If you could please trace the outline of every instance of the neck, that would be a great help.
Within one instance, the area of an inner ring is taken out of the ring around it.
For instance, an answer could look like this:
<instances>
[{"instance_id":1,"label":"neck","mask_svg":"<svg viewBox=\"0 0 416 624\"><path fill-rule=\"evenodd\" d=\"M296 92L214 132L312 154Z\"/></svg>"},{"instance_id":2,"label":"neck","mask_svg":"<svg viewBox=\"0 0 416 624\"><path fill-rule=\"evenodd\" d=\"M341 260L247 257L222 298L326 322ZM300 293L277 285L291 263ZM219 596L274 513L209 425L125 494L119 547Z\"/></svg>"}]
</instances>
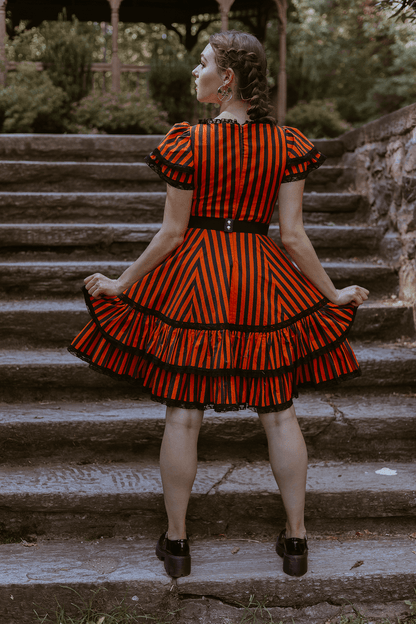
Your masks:
<instances>
[{"instance_id":1,"label":"neck","mask_svg":"<svg viewBox=\"0 0 416 624\"><path fill-rule=\"evenodd\" d=\"M220 111L221 117L226 117L227 114L229 114L236 118L239 123L243 123L250 120L249 116L247 114L247 110L249 106L248 102L245 102L241 100L232 100L229 102L221 104Z\"/></svg>"}]
</instances>

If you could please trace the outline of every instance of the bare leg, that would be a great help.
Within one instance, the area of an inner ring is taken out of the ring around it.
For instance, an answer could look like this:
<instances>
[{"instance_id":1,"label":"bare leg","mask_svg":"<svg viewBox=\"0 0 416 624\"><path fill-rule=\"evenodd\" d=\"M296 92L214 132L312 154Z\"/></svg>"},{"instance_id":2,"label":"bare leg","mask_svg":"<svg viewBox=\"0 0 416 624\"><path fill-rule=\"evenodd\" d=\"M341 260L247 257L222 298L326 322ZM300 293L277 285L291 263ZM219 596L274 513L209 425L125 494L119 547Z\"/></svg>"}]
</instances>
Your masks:
<instances>
[{"instance_id":1,"label":"bare leg","mask_svg":"<svg viewBox=\"0 0 416 624\"><path fill-rule=\"evenodd\" d=\"M293 404L288 410L258 415L265 429L268 441L269 457L272 470L280 491L287 516L286 529L286 538L297 537L303 539L305 535L304 514L307 462L307 451L303 436L298 423Z\"/></svg>"},{"instance_id":2,"label":"bare leg","mask_svg":"<svg viewBox=\"0 0 416 624\"><path fill-rule=\"evenodd\" d=\"M203 411L168 407L166 411L166 424L160 452L160 467L164 493L165 505L168 517L168 539L173 540L186 539L186 512L197 469L197 444L199 432L203 417Z\"/></svg>"}]
</instances>

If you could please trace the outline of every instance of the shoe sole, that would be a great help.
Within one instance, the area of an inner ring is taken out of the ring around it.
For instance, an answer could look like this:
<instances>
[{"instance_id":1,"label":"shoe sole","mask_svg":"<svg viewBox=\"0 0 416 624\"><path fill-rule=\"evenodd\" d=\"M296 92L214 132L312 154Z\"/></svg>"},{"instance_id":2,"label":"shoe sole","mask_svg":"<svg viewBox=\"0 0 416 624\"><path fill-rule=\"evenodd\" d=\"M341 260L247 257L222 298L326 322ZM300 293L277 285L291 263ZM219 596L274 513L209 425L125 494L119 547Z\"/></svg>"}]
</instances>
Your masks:
<instances>
[{"instance_id":1,"label":"shoe sole","mask_svg":"<svg viewBox=\"0 0 416 624\"><path fill-rule=\"evenodd\" d=\"M175 556L168 553L160 548L158 543L156 546L156 554L159 560L163 561L166 573L173 578L177 578L190 575L191 571L191 555L183 556Z\"/></svg>"},{"instance_id":2,"label":"shoe sole","mask_svg":"<svg viewBox=\"0 0 416 624\"><path fill-rule=\"evenodd\" d=\"M281 546L277 546L276 551L279 557L283 558L283 572L291 576L299 577L304 575L307 571L307 554L301 555L290 555L286 554L284 550Z\"/></svg>"}]
</instances>

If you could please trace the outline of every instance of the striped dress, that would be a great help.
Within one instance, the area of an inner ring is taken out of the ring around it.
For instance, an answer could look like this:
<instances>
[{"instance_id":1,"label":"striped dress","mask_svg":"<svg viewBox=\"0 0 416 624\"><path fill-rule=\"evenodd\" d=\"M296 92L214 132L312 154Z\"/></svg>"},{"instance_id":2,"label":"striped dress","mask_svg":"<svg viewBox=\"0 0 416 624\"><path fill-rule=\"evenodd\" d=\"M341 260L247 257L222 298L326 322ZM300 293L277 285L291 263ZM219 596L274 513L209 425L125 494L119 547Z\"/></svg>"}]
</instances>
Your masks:
<instances>
[{"instance_id":1,"label":"striped dress","mask_svg":"<svg viewBox=\"0 0 416 624\"><path fill-rule=\"evenodd\" d=\"M338 306L330 303L296 267L267 235L188 228L183 243L157 267L117 297L91 298L84 287L84 294L92 319L74 340L68 349L99 372L140 385L156 401L172 406L203 409L214 408L218 413L252 407L260 413L288 409L301 386L318 387L359 375L359 365L346 338L356 310L352 305ZM194 127L185 122L174 125L160 145L147 158L147 163L167 183L181 189L193 190L191 216L230 218L269 224L281 183L304 179L310 171L319 167L326 159L299 130L269 123L249 122L242 125L229 120L203 120Z\"/></svg>"}]
</instances>

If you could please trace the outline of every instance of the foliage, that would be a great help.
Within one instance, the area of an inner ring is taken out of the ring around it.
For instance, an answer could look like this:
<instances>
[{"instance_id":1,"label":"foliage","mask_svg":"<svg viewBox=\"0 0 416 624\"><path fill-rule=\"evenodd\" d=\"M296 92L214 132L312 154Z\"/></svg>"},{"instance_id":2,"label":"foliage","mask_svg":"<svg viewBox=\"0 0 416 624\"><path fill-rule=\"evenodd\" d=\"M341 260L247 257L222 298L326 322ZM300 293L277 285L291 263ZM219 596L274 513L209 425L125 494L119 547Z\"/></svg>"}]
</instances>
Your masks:
<instances>
[{"instance_id":1,"label":"foliage","mask_svg":"<svg viewBox=\"0 0 416 624\"><path fill-rule=\"evenodd\" d=\"M338 112L335 104L329 100L322 100L314 99L309 102L301 101L287 112L285 123L286 125L295 127L308 136L318 138L331 138L336 137L353 128L343 120Z\"/></svg>"},{"instance_id":2,"label":"foliage","mask_svg":"<svg viewBox=\"0 0 416 624\"><path fill-rule=\"evenodd\" d=\"M39 61L43 63L54 85L61 88L67 93L69 102L77 101L86 95L91 84L91 66L97 47L97 26L86 24L78 21L75 17L70 21L66 19L65 11L59 16L57 21L44 21L38 28L26 29L26 23L22 22L14 29L13 36L6 42L6 52L8 60L23 61Z\"/></svg>"},{"instance_id":3,"label":"foliage","mask_svg":"<svg viewBox=\"0 0 416 624\"><path fill-rule=\"evenodd\" d=\"M170 43L163 41L154 47L154 52L151 61L151 70L149 76L149 85L153 98L160 103L164 110L168 111L168 118L171 123L175 123L190 119L195 105L195 95L191 93L192 69L196 64L190 55L184 58L179 58L174 52Z\"/></svg>"},{"instance_id":4,"label":"foliage","mask_svg":"<svg viewBox=\"0 0 416 624\"><path fill-rule=\"evenodd\" d=\"M114 134L164 134L171 128L166 119L166 113L149 97L144 93L112 93L101 95L92 95L88 96L72 107L68 131L76 133L93 133L91 132Z\"/></svg>"},{"instance_id":5,"label":"foliage","mask_svg":"<svg viewBox=\"0 0 416 624\"><path fill-rule=\"evenodd\" d=\"M54 22L44 22L42 32L46 41L45 49L41 59L45 65L48 73L54 85L63 89L67 94L70 101L75 102L87 95L91 82L92 47L87 33L83 33L81 25L75 17L71 22L65 20L65 15L60 14L58 20Z\"/></svg>"},{"instance_id":6,"label":"foliage","mask_svg":"<svg viewBox=\"0 0 416 624\"><path fill-rule=\"evenodd\" d=\"M414 81L416 57L415 37L416 26L409 23L397 23L389 19L389 12L376 9L374 0L292 0L288 15L288 49L287 64L288 86L288 106L293 107L299 100L328 99L335 103L342 117L357 126L379 117L414 101ZM276 23L272 22L268 31L266 45L269 57L270 67L278 67L278 40ZM400 87L400 93L396 93L397 82Z\"/></svg>"},{"instance_id":7,"label":"foliage","mask_svg":"<svg viewBox=\"0 0 416 624\"><path fill-rule=\"evenodd\" d=\"M49 76L46 72L37 71L34 65L30 63L22 63L12 78L12 84L0 90L0 113L1 131L7 133L20 133L43 132L48 133L63 132L65 125L63 113L66 109L67 98L63 90L59 87L54 86Z\"/></svg>"},{"instance_id":8,"label":"foliage","mask_svg":"<svg viewBox=\"0 0 416 624\"><path fill-rule=\"evenodd\" d=\"M406 19L410 19L412 21L416 21L416 0L379 0L376 5L380 7L380 8L393 9L394 11L393 17L400 19L404 22Z\"/></svg>"}]
</instances>

